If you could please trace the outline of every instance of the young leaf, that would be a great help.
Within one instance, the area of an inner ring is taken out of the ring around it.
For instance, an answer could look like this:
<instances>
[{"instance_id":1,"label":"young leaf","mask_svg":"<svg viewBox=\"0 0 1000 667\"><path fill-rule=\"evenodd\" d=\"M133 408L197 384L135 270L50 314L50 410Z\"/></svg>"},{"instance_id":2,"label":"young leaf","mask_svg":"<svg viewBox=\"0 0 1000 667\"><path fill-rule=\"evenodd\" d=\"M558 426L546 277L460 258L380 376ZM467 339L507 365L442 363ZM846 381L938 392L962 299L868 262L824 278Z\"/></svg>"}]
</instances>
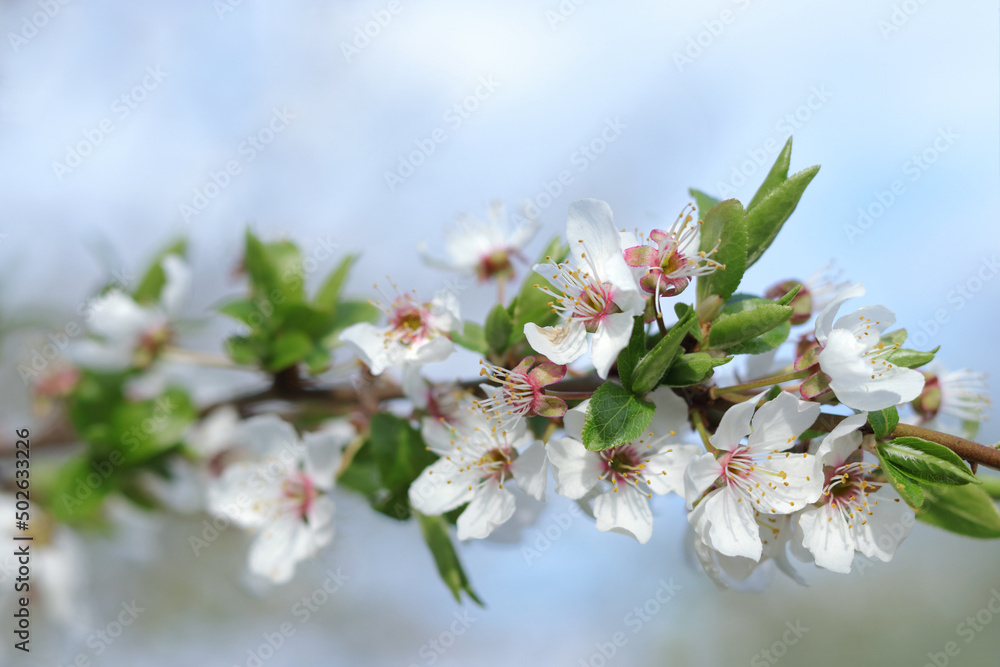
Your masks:
<instances>
[{"instance_id":1,"label":"young leaf","mask_svg":"<svg viewBox=\"0 0 1000 667\"><path fill-rule=\"evenodd\" d=\"M748 210L755 207L765 198L779 186L787 180L787 176L790 165L790 158L792 146L792 138L791 135L777 157L772 167L750 202L747 207Z\"/></svg>"},{"instance_id":2,"label":"young leaf","mask_svg":"<svg viewBox=\"0 0 1000 667\"><path fill-rule=\"evenodd\" d=\"M448 532L447 524L441 516L428 516L417 513L418 519L422 534L434 558L439 574L455 598L457 602L461 602L461 592L465 592L480 607L485 606L473 590L462 566Z\"/></svg>"},{"instance_id":3,"label":"young leaf","mask_svg":"<svg viewBox=\"0 0 1000 667\"><path fill-rule=\"evenodd\" d=\"M924 494L919 484L887 461L879 454L880 468L893 488L900 496L908 504L913 508L918 508L924 503Z\"/></svg>"},{"instance_id":4,"label":"young leaf","mask_svg":"<svg viewBox=\"0 0 1000 667\"><path fill-rule=\"evenodd\" d=\"M632 382L635 368L639 360L646 354L645 329L643 318L640 316L635 318L633 329L628 346L619 353L617 364L619 378L626 389L632 391Z\"/></svg>"},{"instance_id":5,"label":"young leaf","mask_svg":"<svg viewBox=\"0 0 1000 667\"><path fill-rule=\"evenodd\" d=\"M708 212L721 201L703 192L693 188L690 188L688 192L695 200L697 208L697 213L698 217L703 219Z\"/></svg>"},{"instance_id":6,"label":"young leaf","mask_svg":"<svg viewBox=\"0 0 1000 667\"><path fill-rule=\"evenodd\" d=\"M704 352L696 352L682 355L676 359L662 379L661 384L672 387L688 386L702 382L713 376L715 367L728 363L735 357L716 358Z\"/></svg>"},{"instance_id":7,"label":"young leaf","mask_svg":"<svg viewBox=\"0 0 1000 667\"><path fill-rule=\"evenodd\" d=\"M689 308L686 313L637 364L634 371L632 381L632 391L641 395L653 389L681 353L681 343L691 327L697 324L697 317L695 311Z\"/></svg>"},{"instance_id":8,"label":"young leaf","mask_svg":"<svg viewBox=\"0 0 1000 667\"><path fill-rule=\"evenodd\" d=\"M893 432L898 424L898 412L895 406L889 406L891 407L878 411L869 412L868 421L872 428L877 439L883 439Z\"/></svg>"},{"instance_id":9,"label":"young leaf","mask_svg":"<svg viewBox=\"0 0 1000 667\"><path fill-rule=\"evenodd\" d=\"M887 332L881 336L880 341L884 346L902 345L905 341L907 337L907 333L906 329L898 329L891 332Z\"/></svg>"},{"instance_id":10,"label":"young leaf","mask_svg":"<svg viewBox=\"0 0 1000 667\"><path fill-rule=\"evenodd\" d=\"M921 521L958 534L984 539L1000 538L1000 511L987 493L978 486L970 484L963 486L934 486L925 488L926 499L917 516Z\"/></svg>"},{"instance_id":11,"label":"young leaf","mask_svg":"<svg viewBox=\"0 0 1000 667\"><path fill-rule=\"evenodd\" d=\"M697 290L699 303L712 294L719 295L723 300L727 299L735 292L741 281L746 268L748 237L746 213L739 201L732 199L719 203L703 216L699 251L709 253L719 245L712 258L725 266L712 273L699 277Z\"/></svg>"},{"instance_id":12,"label":"young leaf","mask_svg":"<svg viewBox=\"0 0 1000 667\"><path fill-rule=\"evenodd\" d=\"M753 265L771 244L785 222L795 209L805 189L818 172L819 167L815 166L799 172L780 184L747 211L748 241L748 249L747 268Z\"/></svg>"},{"instance_id":13,"label":"young leaf","mask_svg":"<svg viewBox=\"0 0 1000 667\"><path fill-rule=\"evenodd\" d=\"M877 447L881 459L888 462L907 476L924 483L947 485L963 485L971 483L978 483L978 480L961 458L947 447L916 437L908 436L894 439L887 443L879 443Z\"/></svg>"},{"instance_id":14,"label":"young leaf","mask_svg":"<svg viewBox=\"0 0 1000 667\"><path fill-rule=\"evenodd\" d=\"M405 491L420 472L436 460L435 455L427 450L420 433L404 419L388 413L378 413L372 418L369 444L380 473L382 484L387 489Z\"/></svg>"},{"instance_id":15,"label":"young leaf","mask_svg":"<svg viewBox=\"0 0 1000 667\"><path fill-rule=\"evenodd\" d=\"M587 449L598 451L638 439L651 422L655 407L653 403L641 399L619 385L611 382L606 382L597 389L591 398L587 408L582 435L583 443Z\"/></svg>"},{"instance_id":16,"label":"young leaf","mask_svg":"<svg viewBox=\"0 0 1000 667\"><path fill-rule=\"evenodd\" d=\"M907 368L916 368L925 365L934 359L936 352L940 349L940 345L932 350L927 352L923 352L905 348L898 349L888 357L888 361L895 365Z\"/></svg>"},{"instance_id":17,"label":"young leaf","mask_svg":"<svg viewBox=\"0 0 1000 667\"><path fill-rule=\"evenodd\" d=\"M489 313L486 320L484 333L486 341L491 351L497 354L502 354L507 350L508 342L512 332L513 326L512 320L507 310L502 304L498 303L492 309Z\"/></svg>"},{"instance_id":18,"label":"young leaf","mask_svg":"<svg viewBox=\"0 0 1000 667\"><path fill-rule=\"evenodd\" d=\"M313 299L313 304L320 309L331 310L335 307L339 300L341 291L351 269L360 255L350 254L344 257L320 288Z\"/></svg>"},{"instance_id":19,"label":"young leaf","mask_svg":"<svg viewBox=\"0 0 1000 667\"><path fill-rule=\"evenodd\" d=\"M711 349L728 349L767 333L786 323L793 313L792 307L777 304L770 300L752 297L744 297L728 303L722 314L713 322L709 337ZM788 335L786 326L774 338L782 337L774 346L780 345ZM770 345L772 341L766 340L764 345Z\"/></svg>"},{"instance_id":20,"label":"young leaf","mask_svg":"<svg viewBox=\"0 0 1000 667\"><path fill-rule=\"evenodd\" d=\"M453 331L450 335L452 340L455 344L482 355L488 354L489 348L483 327L471 321L466 321L461 332Z\"/></svg>"}]
</instances>

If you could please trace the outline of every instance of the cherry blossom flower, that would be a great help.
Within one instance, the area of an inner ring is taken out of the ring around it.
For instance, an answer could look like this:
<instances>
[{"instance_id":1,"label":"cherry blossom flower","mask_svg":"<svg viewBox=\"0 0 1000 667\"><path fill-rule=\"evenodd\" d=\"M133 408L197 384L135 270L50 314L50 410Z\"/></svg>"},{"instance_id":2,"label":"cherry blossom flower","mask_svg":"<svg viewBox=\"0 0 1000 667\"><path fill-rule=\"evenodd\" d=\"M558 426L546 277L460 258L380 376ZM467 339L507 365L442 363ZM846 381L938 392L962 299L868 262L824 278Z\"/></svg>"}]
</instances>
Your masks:
<instances>
[{"instance_id":1,"label":"cherry blossom flower","mask_svg":"<svg viewBox=\"0 0 1000 667\"><path fill-rule=\"evenodd\" d=\"M786 280L773 285L764 293L767 298L776 300L784 296L797 285L801 285L799 291L789 304L794 310L789 322L793 325L803 324L809 321L814 313L822 311L837 295L850 286L849 282L842 280L842 271L835 266L834 262L830 261L803 281L791 280Z\"/></svg>"},{"instance_id":2,"label":"cherry blossom flower","mask_svg":"<svg viewBox=\"0 0 1000 667\"><path fill-rule=\"evenodd\" d=\"M648 432L637 440L601 451L589 451L582 443L582 431L588 400L566 413L565 422L567 437L550 439L547 448L557 485L556 492L573 499L594 498L593 510L598 530L615 532L631 536L641 543L646 543L652 535L652 514L648 503L653 494L681 493L683 489L683 474L687 463L703 451L700 446L683 444L690 434L686 403L669 388L661 387L648 394L656 409Z\"/></svg>"},{"instance_id":3,"label":"cherry blossom flower","mask_svg":"<svg viewBox=\"0 0 1000 667\"><path fill-rule=\"evenodd\" d=\"M980 422L986 419L986 413L991 404L985 373L979 373L967 368L954 371L947 371L939 367L924 372L925 384L921 394L911 403L917 414L917 422L924 427L970 438Z\"/></svg>"},{"instance_id":4,"label":"cherry blossom flower","mask_svg":"<svg viewBox=\"0 0 1000 667\"><path fill-rule=\"evenodd\" d=\"M700 251L700 229L703 222L692 217L693 206L689 205L681 213L673 225L668 230L651 230L649 240L656 245L634 245L625 249L624 254L625 261L630 267L645 269L638 282L644 291L657 297L662 296L672 297L680 294L694 277L709 274L725 266L710 257L717 251L718 242L711 252Z\"/></svg>"},{"instance_id":5,"label":"cherry blossom flower","mask_svg":"<svg viewBox=\"0 0 1000 667\"><path fill-rule=\"evenodd\" d=\"M741 556L725 556L697 538L691 530L691 546L704 572L721 588L754 589L763 589L773 578L774 570L778 569L797 582L804 585L804 580L793 564L788 552L788 548L794 536L793 515L779 514L769 514L765 515L755 512L755 519L758 525L762 547L762 554L759 561Z\"/></svg>"},{"instance_id":6,"label":"cherry blossom flower","mask_svg":"<svg viewBox=\"0 0 1000 667\"><path fill-rule=\"evenodd\" d=\"M544 497L546 481L546 464L544 446L528 432L524 421L519 422L509 431L497 434L479 411L469 410L454 424L424 431L427 447L442 458L423 471L411 485L409 491L410 504L419 512L429 515L439 515L469 503L457 520L458 539L485 538L514 515L517 497L510 489L509 481L513 478L519 490L539 500Z\"/></svg>"},{"instance_id":7,"label":"cherry blossom flower","mask_svg":"<svg viewBox=\"0 0 1000 667\"><path fill-rule=\"evenodd\" d=\"M334 503L327 493L332 489L342 449L354 436L354 429L347 422L336 422L323 430L306 434L300 439L290 424L273 415L263 415L246 420L240 427L240 442L256 457L231 463L209 487L208 506L213 514L225 517L242 528L257 531L248 555L248 571L278 584L290 581L298 562L314 555L333 538Z\"/></svg>"},{"instance_id":8,"label":"cherry blossom flower","mask_svg":"<svg viewBox=\"0 0 1000 667\"><path fill-rule=\"evenodd\" d=\"M190 293L191 275L188 265L177 255L170 255L161 260L166 279L157 304L141 305L125 292L114 289L95 300L90 306L88 317L89 331L96 337L81 341L71 348L70 357L78 366L104 372L119 372L131 367L144 368L149 366L173 337L172 321L177 318Z\"/></svg>"},{"instance_id":9,"label":"cherry blossom flower","mask_svg":"<svg viewBox=\"0 0 1000 667\"><path fill-rule=\"evenodd\" d=\"M496 277L502 279L510 278L514 272L513 258L524 260L521 250L536 234L540 226L540 221L531 218L511 231L504 206L498 202L494 202L489 209L487 221L483 221L467 215L461 215L454 226L446 231L445 250L450 259L443 261L432 257L427 251L426 242L418 244L418 252L427 264L436 268L477 276L481 282Z\"/></svg>"},{"instance_id":10,"label":"cherry blossom flower","mask_svg":"<svg viewBox=\"0 0 1000 667\"><path fill-rule=\"evenodd\" d=\"M880 342L880 337L895 321L895 315L883 306L865 306L834 321L843 302L851 298L864 295L865 291L861 284L857 284L840 293L817 317L815 331L816 340L822 348L817 358L820 369L829 377L829 385L841 403L856 410L876 411L916 399L924 386L924 376L919 371L902 367L892 363L888 358L900 346L896 344L888 345Z\"/></svg>"},{"instance_id":11,"label":"cherry blossom flower","mask_svg":"<svg viewBox=\"0 0 1000 667\"><path fill-rule=\"evenodd\" d=\"M524 416L537 415L547 417L560 417L566 413L567 405L563 399L545 394L544 386L562 381L566 373L566 366L550 363L541 363L531 369L535 361L535 357L527 356L514 368L509 370L481 361L482 368L480 374L498 383L499 387L482 383L481 388L488 394L486 399L474 402L475 407L483 411L489 421L497 421L497 426L506 428Z\"/></svg>"},{"instance_id":12,"label":"cherry blossom flower","mask_svg":"<svg viewBox=\"0 0 1000 667\"><path fill-rule=\"evenodd\" d=\"M819 566L840 573L850 572L855 551L886 562L890 561L897 546L909 534L914 522L913 512L888 484L873 484L864 477L876 464L862 461L862 434L857 430L867 422L867 413L863 412L844 419L825 437L816 454L823 464L824 484L822 494L816 507L811 507L798 514L797 525L801 543Z\"/></svg>"},{"instance_id":13,"label":"cherry blossom flower","mask_svg":"<svg viewBox=\"0 0 1000 667\"><path fill-rule=\"evenodd\" d=\"M379 375L388 367L407 364L420 365L445 360L453 352L453 344L448 336L449 332L456 329L461 323L458 302L453 292L441 289L430 303L420 303L410 294L398 294L389 306L384 307L389 319L387 326L379 327L366 322L357 323L344 330L340 335L340 340L351 345L370 369L373 375ZM378 301L375 306L383 307Z\"/></svg>"},{"instance_id":14,"label":"cherry blossom flower","mask_svg":"<svg viewBox=\"0 0 1000 667\"><path fill-rule=\"evenodd\" d=\"M551 304L562 320L557 326L541 327L533 323L524 324L524 332L531 347L556 364L568 364L583 356L587 350L587 333L593 334L592 361L600 377L605 378L620 351L627 345L635 316L643 312L645 304L634 278L622 255L619 233L613 225L611 208L605 201L586 199L571 203L566 234L570 245L571 260L560 264L538 264L533 269L552 282L554 289L540 288L555 299Z\"/></svg>"},{"instance_id":15,"label":"cherry blossom flower","mask_svg":"<svg viewBox=\"0 0 1000 667\"><path fill-rule=\"evenodd\" d=\"M690 510L689 519L701 541L726 556L741 556L759 562L764 551L756 515L788 514L798 511L818 498L822 490L820 459L813 455L788 452L796 438L814 423L820 412L820 405L799 400L784 392L755 411L758 397L736 405L727 410L710 442L718 452L701 454L691 462L685 473L685 492Z\"/></svg>"}]
</instances>

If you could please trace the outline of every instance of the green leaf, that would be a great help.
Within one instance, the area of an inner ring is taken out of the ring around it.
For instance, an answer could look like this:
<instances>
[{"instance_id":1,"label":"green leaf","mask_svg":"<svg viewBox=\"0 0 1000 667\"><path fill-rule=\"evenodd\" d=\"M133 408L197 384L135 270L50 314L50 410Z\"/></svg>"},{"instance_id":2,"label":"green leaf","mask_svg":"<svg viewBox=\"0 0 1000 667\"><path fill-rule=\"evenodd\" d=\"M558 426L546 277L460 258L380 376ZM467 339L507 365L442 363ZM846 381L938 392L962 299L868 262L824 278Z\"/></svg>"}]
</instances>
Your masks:
<instances>
[{"instance_id":1,"label":"green leaf","mask_svg":"<svg viewBox=\"0 0 1000 667\"><path fill-rule=\"evenodd\" d=\"M737 295L727 305L720 316L713 322L709 337L709 344L712 349L723 349L735 353L757 354L774 348L786 339L790 328L787 322L793 312L793 307L780 305L767 299ZM740 343L749 343L739 348ZM763 336L773 331L769 337Z\"/></svg>"},{"instance_id":2,"label":"green leaf","mask_svg":"<svg viewBox=\"0 0 1000 667\"><path fill-rule=\"evenodd\" d=\"M655 408L653 403L641 399L619 385L611 382L605 382L595 391L588 404L582 434L583 443L587 449L598 451L635 440L641 436L651 421Z\"/></svg>"},{"instance_id":3,"label":"green leaf","mask_svg":"<svg viewBox=\"0 0 1000 667\"><path fill-rule=\"evenodd\" d=\"M381 315L380 309L368 301L343 301L338 303L335 310L334 331L339 331L358 323L363 322L373 323L377 321Z\"/></svg>"},{"instance_id":4,"label":"green leaf","mask_svg":"<svg viewBox=\"0 0 1000 667\"><path fill-rule=\"evenodd\" d=\"M907 333L906 329L900 329L886 333L881 336L880 341L884 346L902 345L905 341L907 337Z\"/></svg>"},{"instance_id":5,"label":"green leaf","mask_svg":"<svg viewBox=\"0 0 1000 667\"><path fill-rule=\"evenodd\" d=\"M672 387L690 386L704 381L712 377L715 367L725 364L735 358L731 356L721 358L717 358L703 352L697 352L682 355L674 361L669 370L663 378L660 384Z\"/></svg>"},{"instance_id":6,"label":"green leaf","mask_svg":"<svg viewBox=\"0 0 1000 667\"><path fill-rule=\"evenodd\" d=\"M273 304L304 301L304 274L300 252L292 241L279 241L265 244L248 229L246 235L244 267L250 277L255 300L260 300Z\"/></svg>"},{"instance_id":7,"label":"green leaf","mask_svg":"<svg viewBox=\"0 0 1000 667\"><path fill-rule=\"evenodd\" d=\"M57 470L49 490L50 499L46 507L50 510L56 519L64 523L79 524L97 521L104 499L117 487L120 458L118 467L111 461L93 461L89 457L83 456L68 460ZM106 470L109 474L101 474Z\"/></svg>"},{"instance_id":8,"label":"green leaf","mask_svg":"<svg viewBox=\"0 0 1000 667\"><path fill-rule=\"evenodd\" d=\"M396 490L406 490L423 469L432 464L438 458L427 449L419 431L413 428L406 420L388 413L378 413L371 420L370 443L374 459L380 472L382 483L385 488Z\"/></svg>"},{"instance_id":9,"label":"green leaf","mask_svg":"<svg viewBox=\"0 0 1000 667\"><path fill-rule=\"evenodd\" d=\"M197 411L186 392L178 387L170 387L159 398L138 402L124 402L116 405L110 424L115 449L122 453L129 464L142 462L160 454L182 442L186 430L197 417Z\"/></svg>"},{"instance_id":10,"label":"green leaf","mask_svg":"<svg viewBox=\"0 0 1000 667\"><path fill-rule=\"evenodd\" d=\"M187 244L186 239L179 239L162 250L157 254L133 293L133 297L136 302L144 304L157 302L166 283L166 274L162 264L163 259L170 255L186 256Z\"/></svg>"},{"instance_id":11,"label":"green leaf","mask_svg":"<svg viewBox=\"0 0 1000 667\"><path fill-rule=\"evenodd\" d=\"M883 439L893 432L898 424L898 412L895 406L890 407L879 411L868 412L868 423L871 425L876 438Z\"/></svg>"},{"instance_id":12,"label":"green leaf","mask_svg":"<svg viewBox=\"0 0 1000 667\"><path fill-rule=\"evenodd\" d=\"M669 369L671 365L682 352L681 344L691 327L697 325L697 317L695 311L689 308L686 313L637 364L634 371L632 383L632 391L640 395L652 390Z\"/></svg>"},{"instance_id":13,"label":"green leaf","mask_svg":"<svg viewBox=\"0 0 1000 667\"><path fill-rule=\"evenodd\" d=\"M267 365L270 371L279 371L289 367L303 360L313 352L314 344L307 334L298 331L290 331L280 335L274 340L271 359Z\"/></svg>"},{"instance_id":14,"label":"green leaf","mask_svg":"<svg viewBox=\"0 0 1000 667\"><path fill-rule=\"evenodd\" d=\"M819 166L814 166L793 175L772 190L758 202L748 208L747 214L748 236L748 248L747 269L760 258L776 237L782 226L795 209L805 189L819 170Z\"/></svg>"},{"instance_id":15,"label":"green leaf","mask_svg":"<svg viewBox=\"0 0 1000 667\"><path fill-rule=\"evenodd\" d=\"M451 332L451 338L454 343L469 350L482 355L488 354L489 348L483 327L471 321L465 321L462 332Z\"/></svg>"},{"instance_id":16,"label":"green leaf","mask_svg":"<svg viewBox=\"0 0 1000 667\"><path fill-rule=\"evenodd\" d=\"M461 602L461 595L463 591L480 607L485 606L473 590L462 566L448 532L447 524L441 516L428 516L417 513L418 520L422 534L432 554L440 576L454 596L457 602Z\"/></svg>"},{"instance_id":17,"label":"green leaf","mask_svg":"<svg viewBox=\"0 0 1000 667\"><path fill-rule=\"evenodd\" d=\"M525 341L523 330L526 323L532 322L541 327L555 325L560 318L549 304L553 299L539 288L547 288L559 293L546 277L531 271L525 278L517 295L512 314L512 328L509 347ZM569 252L568 246L563 245L560 237L555 237L541 254L538 263L547 263L556 264L563 261Z\"/></svg>"},{"instance_id":18,"label":"green leaf","mask_svg":"<svg viewBox=\"0 0 1000 667\"><path fill-rule=\"evenodd\" d=\"M513 323L510 315L502 303L497 303L490 311L486 320L484 334L489 348L494 354L502 355L507 349L513 328Z\"/></svg>"},{"instance_id":19,"label":"green leaf","mask_svg":"<svg viewBox=\"0 0 1000 667\"><path fill-rule=\"evenodd\" d=\"M937 486L925 488L926 499L916 517L924 522L958 534L984 539L1000 538L1000 512L990 497L981 487L972 484L963 486Z\"/></svg>"},{"instance_id":20,"label":"green leaf","mask_svg":"<svg viewBox=\"0 0 1000 667\"><path fill-rule=\"evenodd\" d=\"M878 443L877 448L881 459L888 462L904 474L920 482L944 485L963 485L971 483L978 483L978 479L959 456L945 446L916 437L909 436L896 438L887 443Z\"/></svg>"},{"instance_id":21,"label":"green leaf","mask_svg":"<svg viewBox=\"0 0 1000 667\"><path fill-rule=\"evenodd\" d=\"M925 365L934 359L936 352L940 349L940 345L932 350L927 352L923 352L905 348L898 349L886 359L897 366L908 368L916 368Z\"/></svg>"},{"instance_id":22,"label":"green leaf","mask_svg":"<svg viewBox=\"0 0 1000 667\"><path fill-rule=\"evenodd\" d=\"M320 288L313 299L313 304L317 307L326 310L333 310L339 301L341 291L351 269L360 255L350 254L343 258L333 272L329 275Z\"/></svg>"},{"instance_id":23,"label":"green leaf","mask_svg":"<svg viewBox=\"0 0 1000 667\"><path fill-rule=\"evenodd\" d=\"M790 158L792 146L792 137L790 136L782 149L779 153L772 167L747 207L748 210L756 206L779 186L787 180L787 176L790 165Z\"/></svg>"},{"instance_id":24,"label":"green leaf","mask_svg":"<svg viewBox=\"0 0 1000 667\"><path fill-rule=\"evenodd\" d=\"M785 295L774 301L779 305L790 305L791 303L801 290L803 285L797 284L787 292L786 291Z\"/></svg>"},{"instance_id":25,"label":"green leaf","mask_svg":"<svg viewBox=\"0 0 1000 667\"><path fill-rule=\"evenodd\" d=\"M626 389L632 391L632 380L637 363L646 353L646 338L645 327L642 316L637 316L634 320L633 330L628 345L619 354L617 362L618 375Z\"/></svg>"},{"instance_id":26,"label":"green leaf","mask_svg":"<svg viewBox=\"0 0 1000 667\"><path fill-rule=\"evenodd\" d=\"M248 366L257 365L260 359L254 344L249 338L242 336L232 336L226 340L226 349L227 353L235 363Z\"/></svg>"},{"instance_id":27,"label":"green leaf","mask_svg":"<svg viewBox=\"0 0 1000 667\"><path fill-rule=\"evenodd\" d=\"M699 190L692 188L690 188L688 192L695 200L697 208L697 214L700 219L704 219L705 215L715 206L721 202L717 199Z\"/></svg>"},{"instance_id":28,"label":"green leaf","mask_svg":"<svg viewBox=\"0 0 1000 667\"><path fill-rule=\"evenodd\" d=\"M738 200L730 199L716 205L704 215L700 239L700 251L709 253L718 246L713 258L725 266L712 273L699 277L697 290L699 303L712 294L718 295L724 300L729 298L738 288L746 268L748 237L746 213Z\"/></svg>"},{"instance_id":29,"label":"green leaf","mask_svg":"<svg viewBox=\"0 0 1000 667\"><path fill-rule=\"evenodd\" d=\"M879 453L880 468L893 488L908 505L915 509L920 507L924 501L924 494L919 484L883 458Z\"/></svg>"}]
</instances>

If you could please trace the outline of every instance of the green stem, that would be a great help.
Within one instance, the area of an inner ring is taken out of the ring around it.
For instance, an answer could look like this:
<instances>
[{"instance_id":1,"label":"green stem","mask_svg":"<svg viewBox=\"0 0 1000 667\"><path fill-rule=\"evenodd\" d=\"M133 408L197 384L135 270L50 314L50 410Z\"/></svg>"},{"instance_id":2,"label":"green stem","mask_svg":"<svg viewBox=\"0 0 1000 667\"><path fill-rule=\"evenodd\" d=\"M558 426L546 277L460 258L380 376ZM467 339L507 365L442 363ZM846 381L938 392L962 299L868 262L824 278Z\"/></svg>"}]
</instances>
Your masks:
<instances>
[{"instance_id":1,"label":"green stem","mask_svg":"<svg viewBox=\"0 0 1000 667\"><path fill-rule=\"evenodd\" d=\"M778 383L807 378L812 374L812 370L803 370L761 379L741 384L724 387L712 387L709 392L711 398L715 399L719 394L760 388L765 388Z\"/></svg>"},{"instance_id":2,"label":"green stem","mask_svg":"<svg viewBox=\"0 0 1000 667\"><path fill-rule=\"evenodd\" d=\"M993 499L1000 500L1000 476L992 475L980 475L977 477L981 480L982 484L981 488L989 494Z\"/></svg>"},{"instance_id":3,"label":"green stem","mask_svg":"<svg viewBox=\"0 0 1000 667\"><path fill-rule=\"evenodd\" d=\"M691 415L693 424L701 437L703 444L708 452L715 452L715 447L709 442L710 435L707 429L701 412L697 411L693 411Z\"/></svg>"}]
</instances>

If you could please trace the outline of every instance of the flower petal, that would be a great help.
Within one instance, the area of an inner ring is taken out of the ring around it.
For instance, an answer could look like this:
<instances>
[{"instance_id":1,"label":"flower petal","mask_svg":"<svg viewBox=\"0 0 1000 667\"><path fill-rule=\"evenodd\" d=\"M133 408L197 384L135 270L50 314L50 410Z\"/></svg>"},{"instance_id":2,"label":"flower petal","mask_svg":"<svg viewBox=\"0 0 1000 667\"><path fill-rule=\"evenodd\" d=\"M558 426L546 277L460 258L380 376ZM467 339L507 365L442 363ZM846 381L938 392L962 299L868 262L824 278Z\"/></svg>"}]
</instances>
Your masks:
<instances>
[{"instance_id":1,"label":"flower petal","mask_svg":"<svg viewBox=\"0 0 1000 667\"><path fill-rule=\"evenodd\" d=\"M611 365L616 361L619 353L628 345L633 325L633 315L626 313L615 313L605 317L598 327L592 341L592 362L599 376L603 379L607 378Z\"/></svg>"},{"instance_id":2,"label":"flower petal","mask_svg":"<svg viewBox=\"0 0 1000 667\"><path fill-rule=\"evenodd\" d=\"M722 488L711 493L689 514L689 518L698 536L710 546L726 556L740 556L759 561L762 553L762 545L758 525L754 518L754 511L748 502L743 502L728 488Z\"/></svg>"},{"instance_id":3,"label":"flower petal","mask_svg":"<svg viewBox=\"0 0 1000 667\"><path fill-rule=\"evenodd\" d=\"M820 414L820 406L816 403L799 400L787 392L782 392L759 408L753 416L751 426L752 430L748 442L749 447L754 450L771 449L780 451L789 448L796 437L812 425Z\"/></svg>"},{"instance_id":4,"label":"flower petal","mask_svg":"<svg viewBox=\"0 0 1000 667\"><path fill-rule=\"evenodd\" d=\"M519 488L527 494L539 500L544 500L547 477L547 462L545 446L541 440L536 440L529 448L519 454L509 467Z\"/></svg>"},{"instance_id":5,"label":"flower petal","mask_svg":"<svg viewBox=\"0 0 1000 667\"><path fill-rule=\"evenodd\" d=\"M570 438L554 438L549 440L546 448L549 459L553 466L553 472L556 482L556 492L572 499L582 498L597 484L603 471L603 464L599 454L589 451L579 442Z\"/></svg>"},{"instance_id":6,"label":"flower petal","mask_svg":"<svg viewBox=\"0 0 1000 667\"><path fill-rule=\"evenodd\" d=\"M652 535L652 516L647 495L632 485L617 485L617 491L611 489L597 497L594 506L597 530L614 532L633 537L641 544L647 543Z\"/></svg>"},{"instance_id":7,"label":"flower petal","mask_svg":"<svg viewBox=\"0 0 1000 667\"><path fill-rule=\"evenodd\" d=\"M513 515L515 508L515 497L508 491L500 488L496 482L491 480L485 483L456 521L457 535L460 540L485 538L496 528L505 522Z\"/></svg>"},{"instance_id":8,"label":"flower petal","mask_svg":"<svg viewBox=\"0 0 1000 667\"><path fill-rule=\"evenodd\" d=\"M568 364L582 357L587 351L586 327L581 321L563 322L556 326L541 327L531 322L525 324L523 330L528 342L532 349L558 364Z\"/></svg>"},{"instance_id":9,"label":"flower petal","mask_svg":"<svg viewBox=\"0 0 1000 667\"><path fill-rule=\"evenodd\" d=\"M815 337L820 344L825 344L841 305L849 299L865 295L865 290L862 284L858 283L845 289L835 296L817 316L815 327Z\"/></svg>"}]
</instances>

